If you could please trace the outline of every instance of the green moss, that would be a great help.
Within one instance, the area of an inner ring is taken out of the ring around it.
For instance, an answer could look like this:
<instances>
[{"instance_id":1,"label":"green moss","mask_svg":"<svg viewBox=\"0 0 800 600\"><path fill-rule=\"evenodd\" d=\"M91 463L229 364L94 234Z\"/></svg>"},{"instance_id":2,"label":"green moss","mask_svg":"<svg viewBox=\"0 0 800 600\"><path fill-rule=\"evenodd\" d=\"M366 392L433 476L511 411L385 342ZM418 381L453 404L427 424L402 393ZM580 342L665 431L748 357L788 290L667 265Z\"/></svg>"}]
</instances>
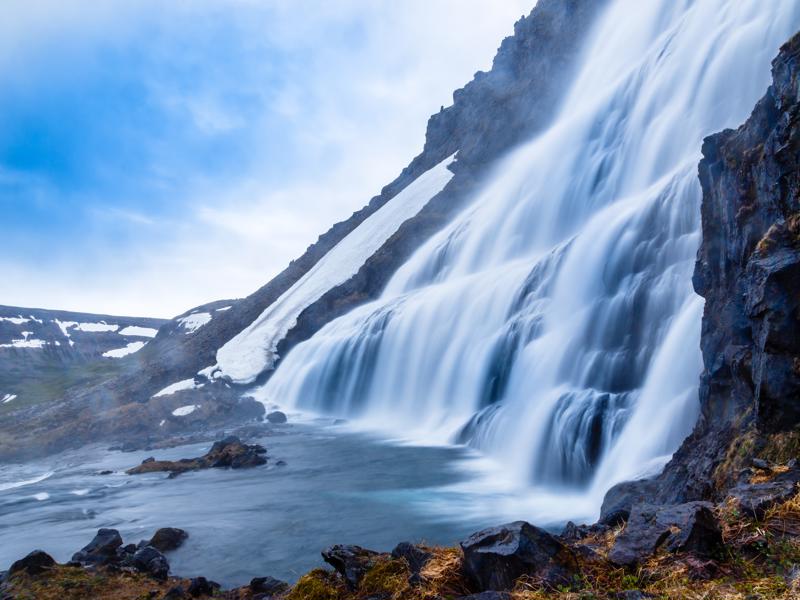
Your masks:
<instances>
[{"instance_id":1,"label":"green moss","mask_svg":"<svg viewBox=\"0 0 800 600\"><path fill-rule=\"evenodd\" d=\"M337 580L333 573L320 569L316 569L301 577L288 594L285 600L341 600L344 596L341 585Z\"/></svg>"}]
</instances>

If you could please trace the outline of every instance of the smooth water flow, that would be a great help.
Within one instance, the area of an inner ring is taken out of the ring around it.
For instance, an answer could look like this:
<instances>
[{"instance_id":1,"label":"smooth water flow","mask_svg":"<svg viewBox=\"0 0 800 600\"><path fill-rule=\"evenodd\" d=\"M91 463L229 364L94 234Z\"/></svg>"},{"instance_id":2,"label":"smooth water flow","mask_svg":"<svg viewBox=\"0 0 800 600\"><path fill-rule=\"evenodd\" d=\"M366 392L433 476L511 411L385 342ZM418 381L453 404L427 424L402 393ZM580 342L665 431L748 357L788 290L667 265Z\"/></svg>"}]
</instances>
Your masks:
<instances>
[{"instance_id":1,"label":"smooth water flow","mask_svg":"<svg viewBox=\"0 0 800 600\"><path fill-rule=\"evenodd\" d=\"M698 415L697 384L701 368L699 341L702 300L694 294L690 282L699 238L700 189L696 173L704 136L742 123L768 86L770 61L780 46L800 25L800 4L795 0L614 0L595 27L569 93L551 127L498 164L491 179L463 213L424 246L396 273L380 299L337 319L290 353L258 396L306 410L361 419L364 423L432 441L469 443L504 464L511 478L536 489L526 497L525 517L542 521L596 516L604 492L615 482L659 471L690 430Z\"/></svg>"}]
</instances>

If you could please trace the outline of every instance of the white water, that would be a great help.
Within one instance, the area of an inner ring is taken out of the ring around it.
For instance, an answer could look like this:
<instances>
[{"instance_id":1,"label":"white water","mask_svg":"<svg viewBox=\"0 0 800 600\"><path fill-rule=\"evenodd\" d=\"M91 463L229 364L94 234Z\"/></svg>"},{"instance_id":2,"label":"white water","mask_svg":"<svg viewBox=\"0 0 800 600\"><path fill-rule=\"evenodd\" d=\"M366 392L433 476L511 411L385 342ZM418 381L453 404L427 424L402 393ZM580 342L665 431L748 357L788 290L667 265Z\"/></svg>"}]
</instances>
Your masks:
<instances>
[{"instance_id":1,"label":"white water","mask_svg":"<svg viewBox=\"0 0 800 600\"><path fill-rule=\"evenodd\" d=\"M692 291L691 277L699 236L699 186L696 175L702 139L709 134L742 123L770 83L769 66L779 47L800 25L800 4L795 0L614 0L596 26L570 91L551 127L504 160L468 209L419 251L397 272L380 299L330 323L310 340L292 349L258 397L306 410L356 418L366 424L434 441L468 442L505 466L507 477L537 490L525 497L525 517L537 520L596 517L603 494L615 482L659 471L698 417L697 382L701 368L699 333L702 302Z\"/></svg>"}]
</instances>

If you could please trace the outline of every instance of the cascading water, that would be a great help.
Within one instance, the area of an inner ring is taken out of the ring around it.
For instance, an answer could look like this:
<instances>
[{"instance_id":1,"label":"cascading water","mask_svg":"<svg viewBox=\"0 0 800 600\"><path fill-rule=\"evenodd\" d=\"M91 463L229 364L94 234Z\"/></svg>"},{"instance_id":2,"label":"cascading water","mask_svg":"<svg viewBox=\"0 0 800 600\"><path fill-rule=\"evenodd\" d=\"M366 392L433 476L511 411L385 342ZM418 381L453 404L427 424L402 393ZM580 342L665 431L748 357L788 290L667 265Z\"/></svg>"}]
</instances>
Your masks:
<instances>
[{"instance_id":1,"label":"cascading water","mask_svg":"<svg viewBox=\"0 0 800 600\"><path fill-rule=\"evenodd\" d=\"M697 383L701 367L699 342L702 302L690 285L698 239L700 188L695 174L703 136L741 123L769 83L769 65L780 44L800 26L800 3L793 0L614 0L596 26L566 100L549 129L504 159L474 201L447 227L417 251L392 279L380 299L331 322L311 339L291 350L259 396L312 411L351 417L407 433L420 432L429 440L467 442L503 462L516 478L539 490L539 519L596 515L603 494L613 483L658 471L690 430L698 416ZM573 499L542 507L545 496Z\"/></svg>"}]
</instances>

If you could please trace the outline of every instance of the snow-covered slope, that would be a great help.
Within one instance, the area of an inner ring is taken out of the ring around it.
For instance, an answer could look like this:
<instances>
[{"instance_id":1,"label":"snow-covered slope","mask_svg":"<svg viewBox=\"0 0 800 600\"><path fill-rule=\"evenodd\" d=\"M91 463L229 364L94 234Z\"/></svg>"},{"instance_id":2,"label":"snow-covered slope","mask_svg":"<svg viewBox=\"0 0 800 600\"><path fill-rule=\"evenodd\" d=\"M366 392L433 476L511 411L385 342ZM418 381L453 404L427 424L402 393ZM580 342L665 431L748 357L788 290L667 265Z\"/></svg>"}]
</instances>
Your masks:
<instances>
[{"instance_id":1,"label":"snow-covered slope","mask_svg":"<svg viewBox=\"0 0 800 600\"><path fill-rule=\"evenodd\" d=\"M332 288L343 283L358 272L359 268L396 232L404 222L415 215L437 194L442 191L454 175L447 167L454 161L452 155L421 175L342 240L299 280L264 311L259 318L221 348L216 355L221 373L237 383L250 383L263 371L272 367L275 361L278 343L295 324L300 313Z\"/></svg>"}]
</instances>

